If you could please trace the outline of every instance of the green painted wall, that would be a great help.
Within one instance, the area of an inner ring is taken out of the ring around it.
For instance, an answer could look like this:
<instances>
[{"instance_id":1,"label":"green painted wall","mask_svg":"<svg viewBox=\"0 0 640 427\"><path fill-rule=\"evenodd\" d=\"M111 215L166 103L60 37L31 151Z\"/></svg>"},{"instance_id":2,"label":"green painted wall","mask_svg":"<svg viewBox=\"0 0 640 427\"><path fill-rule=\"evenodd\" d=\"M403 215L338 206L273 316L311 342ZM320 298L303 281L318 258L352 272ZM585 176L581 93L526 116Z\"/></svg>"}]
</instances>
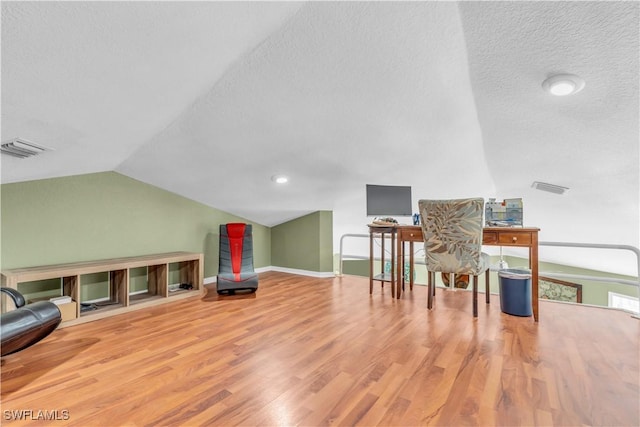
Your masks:
<instances>
[{"instance_id":1,"label":"green painted wall","mask_svg":"<svg viewBox=\"0 0 640 427\"><path fill-rule=\"evenodd\" d=\"M247 221L229 214L114 172L91 174L0 185L1 241L0 267L4 269L180 251L203 252L205 278L217 274L218 261L219 223ZM271 266L271 228L253 223L255 267Z\"/></svg>"},{"instance_id":2,"label":"green painted wall","mask_svg":"<svg viewBox=\"0 0 640 427\"><path fill-rule=\"evenodd\" d=\"M331 272L333 268L333 215L331 211L319 211L276 226L271 229L271 259L274 266L320 272Z\"/></svg>"},{"instance_id":3,"label":"green painted wall","mask_svg":"<svg viewBox=\"0 0 640 427\"><path fill-rule=\"evenodd\" d=\"M343 274L360 276L369 277L369 260L343 260L342 271ZM336 264L339 260L339 254L336 254Z\"/></svg>"},{"instance_id":4,"label":"green painted wall","mask_svg":"<svg viewBox=\"0 0 640 427\"><path fill-rule=\"evenodd\" d=\"M333 257L332 253L333 249L333 211L318 211L319 219L319 258L320 256L319 265L319 271L324 272L333 272Z\"/></svg>"}]
</instances>

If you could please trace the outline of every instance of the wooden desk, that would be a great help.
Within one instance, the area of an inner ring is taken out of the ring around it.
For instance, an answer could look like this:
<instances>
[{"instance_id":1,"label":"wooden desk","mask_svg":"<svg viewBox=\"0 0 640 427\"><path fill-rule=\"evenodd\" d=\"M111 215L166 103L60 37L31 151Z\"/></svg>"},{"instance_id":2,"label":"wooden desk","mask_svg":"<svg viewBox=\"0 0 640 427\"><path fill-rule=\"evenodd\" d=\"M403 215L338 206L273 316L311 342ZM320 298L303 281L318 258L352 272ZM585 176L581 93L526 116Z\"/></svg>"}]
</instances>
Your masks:
<instances>
[{"instance_id":1,"label":"wooden desk","mask_svg":"<svg viewBox=\"0 0 640 427\"><path fill-rule=\"evenodd\" d=\"M498 227L488 227L483 229L483 245L529 247L529 266L532 271L532 308L534 320L538 322L538 236L539 228L528 227L524 228ZM396 237L398 249L397 272L403 272L405 255L404 250L405 242L410 242L410 251L409 255L410 270L409 274L410 280L410 289L414 288L413 287L414 252L413 247L413 242L423 242L423 235L421 226L398 225L397 230ZM396 283L396 294L399 299L404 287L404 274L399 274Z\"/></svg>"},{"instance_id":2,"label":"wooden desk","mask_svg":"<svg viewBox=\"0 0 640 427\"><path fill-rule=\"evenodd\" d=\"M372 294L373 288L373 280L380 281L384 287L384 282L390 282L392 298L395 297L395 257L395 240L397 232L397 226L392 226L369 224L370 242L369 246L370 252L369 260L370 260L369 270L370 288L370 294ZM381 237L381 273L378 275L374 275L373 267L374 259L373 241L376 236ZM385 243L385 237L388 233L391 238L391 268L390 275L384 273Z\"/></svg>"}]
</instances>

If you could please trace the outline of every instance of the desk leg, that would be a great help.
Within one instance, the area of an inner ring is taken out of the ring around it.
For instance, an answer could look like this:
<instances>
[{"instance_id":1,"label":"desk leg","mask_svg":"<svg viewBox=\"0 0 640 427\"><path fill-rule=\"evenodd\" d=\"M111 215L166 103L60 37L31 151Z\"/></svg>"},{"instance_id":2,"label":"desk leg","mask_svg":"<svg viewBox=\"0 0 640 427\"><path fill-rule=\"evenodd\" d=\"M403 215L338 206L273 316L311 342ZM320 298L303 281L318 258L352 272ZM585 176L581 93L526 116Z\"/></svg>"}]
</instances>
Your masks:
<instances>
[{"instance_id":1,"label":"desk leg","mask_svg":"<svg viewBox=\"0 0 640 427\"><path fill-rule=\"evenodd\" d=\"M399 299L404 288L404 275L400 276L400 272L404 271L404 242L397 236L397 247L398 253L397 266L397 270L399 275L396 290L396 294Z\"/></svg>"},{"instance_id":2,"label":"desk leg","mask_svg":"<svg viewBox=\"0 0 640 427\"><path fill-rule=\"evenodd\" d=\"M396 266L396 242L394 241L395 235L395 231L391 231L391 258L390 262L391 266L391 292L393 299L396 295L395 287L396 289L396 283L400 284L399 283L397 275ZM397 297L400 298L399 288L397 292Z\"/></svg>"},{"instance_id":3,"label":"desk leg","mask_svg":"<svg viewBox=\"0 0 640 427\"><path fill-rule=\"evenodd\" d=\"M414 245L413 241L410 241L410 243L409 247L410 251L409 278L410 290L412 291L413 290L414 280ZM403 270L401 271L404 271L404 267Z\"/></svg>"},{"instance_id":4,"label":"desk leg","mask_svg":"<svg viewBox=\"0 0 640 427\"><path fill-rule=\"evenodd\" d=\"M538 275L539 271L538 250L538 240L537 233L533 233L533 241L530 247L529 254L530 263L530 267L532 272L532 309L535 323L539 318L538 314L539 298L539 288Z\"/></svg>"},{"instance_id":5,"label":"desk leg","mask_svg":"<svg viewBox=\"0 0 640 427\"><path fill-rule=\"evenodd\" d=\"M399 258L398 267L398 276L400 281L401 287L401 292L404 293L405 291L405 278L404 274L405 264L405 246L404 242L400 242L399 247L400 250L398 254Z\"/></svg>"},{"instance_id":6,"label":"desk leg","mask_svg":"<svg viewBox=\"0 0 640 427\"><path fill-rule=\"evenodd\" d=\"M404 254L404 245L403 245L401 240L399 238L396 243L398 246L398 258L396 261L396 271L402 271L402 257ZM396 284L396 296L397 294L399 299L400 298L400 294L402 287L402 278L398 277L398 281Z\"/></svg>"}]
</instances>

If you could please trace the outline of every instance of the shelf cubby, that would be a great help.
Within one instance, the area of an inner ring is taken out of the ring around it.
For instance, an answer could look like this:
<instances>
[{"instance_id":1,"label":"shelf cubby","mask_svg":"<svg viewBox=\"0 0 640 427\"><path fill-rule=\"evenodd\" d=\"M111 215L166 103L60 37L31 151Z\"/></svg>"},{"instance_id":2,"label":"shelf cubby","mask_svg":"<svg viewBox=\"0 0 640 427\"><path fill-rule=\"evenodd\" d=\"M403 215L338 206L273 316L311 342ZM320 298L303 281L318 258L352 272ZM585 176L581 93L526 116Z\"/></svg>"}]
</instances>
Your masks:
<instances>
[{"instance_id":1,"label":"shelf cubby","mask_svg":"<svg viewBox=\"0 0 640 427\"><path fill-rule=\"evenodd\" d=\"M203 279L203 257L202 253L175 252L169 253L66 264L21 268L2 271L2 285L23 291L28 291L38 294L41 299L64 295L72 298L73 309L71 313L67 309L61 327L93 320L145 307L199 294L204 292ZM189 283L194 289L169 292L170 273L181 283ZM91 304L96 309L81 311L82 303Z\"/></svg>"}]
</instances>

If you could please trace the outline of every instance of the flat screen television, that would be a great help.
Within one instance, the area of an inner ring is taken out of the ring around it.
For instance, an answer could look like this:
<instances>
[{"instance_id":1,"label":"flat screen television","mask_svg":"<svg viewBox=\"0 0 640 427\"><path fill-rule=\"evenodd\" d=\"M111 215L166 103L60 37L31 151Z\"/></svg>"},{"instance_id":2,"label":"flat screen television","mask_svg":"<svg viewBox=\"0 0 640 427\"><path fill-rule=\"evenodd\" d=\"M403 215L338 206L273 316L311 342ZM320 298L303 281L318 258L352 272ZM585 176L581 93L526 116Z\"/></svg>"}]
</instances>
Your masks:
<instances>
[{"instance_id":1,"label":"flat screen television","mask_svg":"<svg viewBox=\"0 0 640 427\"><path fill-rule=\"evenodd\" d=\"M367 216L412 216L412 207L411 186L372 185L367 183L366 190Z\"/></svg>"}]
</instances>

